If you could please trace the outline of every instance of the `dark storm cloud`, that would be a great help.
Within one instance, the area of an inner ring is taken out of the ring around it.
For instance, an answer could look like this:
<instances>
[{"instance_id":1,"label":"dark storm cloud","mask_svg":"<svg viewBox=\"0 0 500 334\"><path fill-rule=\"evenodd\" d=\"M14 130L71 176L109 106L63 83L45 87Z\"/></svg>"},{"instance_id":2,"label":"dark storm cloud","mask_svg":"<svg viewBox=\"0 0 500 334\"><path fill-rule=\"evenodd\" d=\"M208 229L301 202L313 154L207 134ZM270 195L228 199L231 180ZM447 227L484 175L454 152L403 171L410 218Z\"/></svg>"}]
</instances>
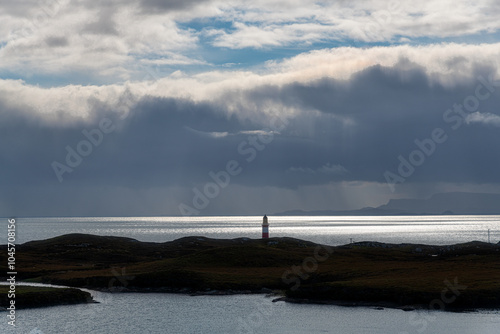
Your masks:
<instances>
[{"instance_id":1,"label":"dark storm cloud","mask_svg":"<svg viewBox=\"0 0 500 334\"><path fill-rule=\"evenodd\" d=\"M435 152L408 181L438 181L487 182L500 181L497 171L500 161L494 149L500 142L500 135L495 127L485 127L478 123L464 124L457 131L451 128L454 122L445 122L442 117L446 110L473 93L477 83L473 81L451 88L430 84L422 69L414 68L403 70L376 66L359 73L350 82L325 79L308 84L290 84L280 88L268 87L245 93L245 98L254 101L267 101L302 108L303 113L286 121L286 125L280 131L269 136L253 150L249 138L257 136L250 131L263 131L270 127L269 120L250 121L229 116L219 103L196 103L189 100L174 99L144 98L125 120L112 119L118 130L106 136L103 142L73 173L64 175L66 179L87 184L106 181L115 185L188 185L203 182L209 172L224 168L226 161L236 160L247 167L236 182L245 184L274 185L292 187L344 179L384 182L384 170L397 170L399 154L405 157L417 148L414 141L428 139L435 128L442 128L450 139L437 147ZM64 163L67 145L74 147L85 138L82 133L83 129L91 130L106 114L100 114L92 124L77 124L69 128L53 128L37 125L19 118L2 123L2 134L7 140L2 140L2 157L7 158L3 183L57 182L50 165L53 160ZM496 114L499 97L498 93L481 102L480 112ZM319 169L328 164L341 166L347 173L305 173ZM476 73L487 77L488 71Z\"/></svg>"},{"instance_id":2,"label":"dark storm cloud","mask_svg":"<svg viewBox=\"0 0 500 334\"><path fill-rule=\"evenodd\" d=\"M119 119L109 108L97 111L91 123L78 122L64 127L56 127L1 105L0 138L0 185L4 190L1 200L5 203L17 197L19 207L23 201L23 189L36 188L41 196L29 195L24 200L38 202L32 208L40 207L50 198L64 206L65 199L85 198L96 205L105 196L112 206L131 199L115 189L147 189L153 187L178 187L190 190L211 180L208 173L224 170L229 160L237 161L243 171L231 180L232 185L269 186L290 188L346 180L385 182L384 172L388 170L397 173L400 155L406 159L417 147L414 141L430 138L434 129L442 128L448 141L436 145L435 152L406 179L406 183L436 182L500 183L500 134L497 127L477 122L466 122L453 114L453 121L445 121L443 117L446 111L475 93L479 80L471 79L452 85L441 85L430 80L421 68L400 64L390 68L376 66L360 72L347 81L324 79L306 84L290 84L279 87L269 86L248 91L228 93L221 101L200 103L185 99L144 97L125 119ZM96 129L105 117L111 120L114 131L103 135L102 142L70 173L64 173L60 184L51 164L55 161L66 165L67 145L75 150L79 142L87 139L82 132ZM477 112L488 116L474 119L493 119L499 114L500 88L496 86L496 91L481 102ZM264 113L256 116L253 107L262 108L270 103L302 110L296 116L282 119ZM242 109L232 115L223 107L230 102L238 102ZM488 77L492 69L479 68L471 78ZM128 208L139 213L146 208ZM182 194L184 200L193 195ZM103 208L97 214L107 211Z\"/></svg>"},{"instance_id":3,"label":"dark storm cloud","mask_svg":"<svg viewBox=\"0 0 500 334\"><path fill-rule=\"evenodd\" d=\"M384 182L384 170L398 170L400 155L407 158L417 147L414 141L428 139L435 128L442 128L449 140L437 146L435 152L408 178L409 182L425 181L432 182L499 182L500 178L496 171L500 165L499 155L487 147L498 147L500 135L494 128L485 128L477 124L466 125L462 119L459 129L453 130L456 121L444 120L444 113L455 104L463 104L466 98L474 94L479 81L469 80L448 88L430 80L422 69L406 65L401 68L399 64L392 68L378 66L367 69L357 74L349 82L325 79L308 84L291 84L279 89L270 87L252 92L251 98L257 100L277 99L291 106L320 111L324 116L311 116L312 122L293 122L289 130L310 138L309 148L305 150L291 150L302 154L305 167L319 166L321 160L340 164L351 173L345 176L360 180ZM500 90L480 103L479 110L483 113L499 114ZM480 76L486 78L492 73L492 69L478 67L473 78ZM334 116L329 119L325 115Z\"/></svg>"}]
</instances>

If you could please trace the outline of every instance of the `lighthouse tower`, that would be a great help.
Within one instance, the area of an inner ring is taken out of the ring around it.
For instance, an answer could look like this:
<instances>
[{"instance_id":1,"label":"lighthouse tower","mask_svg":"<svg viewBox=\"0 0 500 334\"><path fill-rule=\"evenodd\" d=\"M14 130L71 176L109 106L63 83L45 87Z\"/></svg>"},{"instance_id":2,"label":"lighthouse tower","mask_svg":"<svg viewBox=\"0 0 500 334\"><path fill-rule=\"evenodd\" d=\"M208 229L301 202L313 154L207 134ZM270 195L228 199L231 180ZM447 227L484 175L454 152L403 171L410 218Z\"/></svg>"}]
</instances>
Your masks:
<instances>
[{"instance_id":1,"label":"lighthouse tower","mask_svg":"<svg viewBox=\"0 0 500 334\"><path fill-rule=\"evenodd\" d=\"M262 229L262 238L269 238L269 227L267 215L266 214L263 218Z\"/></svg>"}]
</instances>

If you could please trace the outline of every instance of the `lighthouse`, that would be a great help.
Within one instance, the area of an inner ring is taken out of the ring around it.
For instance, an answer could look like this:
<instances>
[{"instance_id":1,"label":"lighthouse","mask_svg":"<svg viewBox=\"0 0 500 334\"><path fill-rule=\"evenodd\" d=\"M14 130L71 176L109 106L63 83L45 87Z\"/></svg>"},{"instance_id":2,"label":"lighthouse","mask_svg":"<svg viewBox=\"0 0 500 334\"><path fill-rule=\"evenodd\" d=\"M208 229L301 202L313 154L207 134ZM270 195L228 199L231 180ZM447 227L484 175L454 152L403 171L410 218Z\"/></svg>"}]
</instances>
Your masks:
<instances>
[{"instance_id":1,"label":"lighthouse","mask_svg":"<svg viewBox=\"0 0 500 334\"><path fill-rule=\"evenodd\" d=\"M269 227L267 215L266 214L263 218L262 229L262 238L269 238Z\"/></svg>"}]
</instances>

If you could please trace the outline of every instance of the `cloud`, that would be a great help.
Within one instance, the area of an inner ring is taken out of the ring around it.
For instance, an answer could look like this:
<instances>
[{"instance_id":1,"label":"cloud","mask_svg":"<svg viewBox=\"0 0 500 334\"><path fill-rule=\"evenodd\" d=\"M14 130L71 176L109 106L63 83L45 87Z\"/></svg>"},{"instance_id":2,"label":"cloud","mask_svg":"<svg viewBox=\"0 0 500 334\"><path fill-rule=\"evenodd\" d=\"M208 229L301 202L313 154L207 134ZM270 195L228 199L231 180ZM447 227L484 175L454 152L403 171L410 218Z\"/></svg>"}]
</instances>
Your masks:
<instances>
[{"instance_id":1,"label":"cloud","mask_svg":"<svg viewBox=\"0 0 500 334\"><path fill-rule=\"evenodd\" d=\"M411 115L410 110L416 109L426 97L421 95L436 89L441 92L435 95L436 99L447 100L460 99L456 92L460 91L467 96L474 92L466 92L477 79L478 72L486 76L499 74L500 49L498 44L467 45L463 44L444 44L416 47L403 46L362 49L348 48L325 49L309 52L278 62L272 62L253 71L228 70L224 71L210 71L192 75L176 72L170 76L156 75L155 60L144 61L143 73L144 81L107 85L69 85L60 87L46 88L28 84L21 80L0 80L0 101L10 108L57 126L70 122L90 122L98 118L103 110L125 117L144 96L160 100L165 98L190 100L196 103L208 104L219 110L221 114L264 127L270 116L278 114L286 118L316 117L318 112L329 115L335 121L347 126L355 125L357 113L367 114L374 105L366 98L387 99L383 104L384 112L403 112ZM403 97L409 99L402 105L395 108L395 102L402 103ZM178 61L188 61L181 57ZM355 96L365 96L361 100ZM399 90L394 93L395 86Z\"/></svg>"},{"instance_id":2,"label":"cloud","mask_svg":"<svg viewBox=\"0 0 500 334\"><path fill-rule=\"evenodd\" d=\"M143 59L139 62L147 66L153 66L176 65L208 65L208 63L202 60L197 59L193 59L185 56L173 53L166 53L163 57L155 59ZM163 75L160 72L157 79Z\"/></svg>"},{"instance_id":3,"label":"cloud","mask_svg":"<svg viewBox=\"0 0 500 334\"><path fill-rule=\"evenodd\" d=\"M472 4L468 1L427 1L423 3L391 2L376 0L349 2L286 1L280 0L247 2L239 0L230 2L213 0L167 1L154 0L93 2L83 1L52 0L43 4L33 1L4 3L0 16L0 75L23 79L35 84L57 79L63 82L94 84L122 82L129 80L140 80L143 75L140 68L144 61L152 61L163 68L163 78L175 71L174 66L191 66L197 69L224 58L223 63L239 63L241 59L232 58L225 50L253 49L267 54L266 59L275 59L279 54L274 53L275 48L293 48L298 54L316 47L318 43L333 45L365 45L369 43L386 43L401 42L422 43L421 39L438 42L451 38L467 38L473 36L474 40L481 41L498 32L500 25L498 6L488 0L480 0Z\"/></svg>"},{"instance_id":4,"label":"cloud","mask_svg":"<svg viewBox=\"0 0 500 334\"><path fill-rule=\"evenodd\" d=\"M209 71L195 74L178 73L157 79L105 85L71 85L48 88L29 84L21 80L0 80L0 187L0 206L31 207L31 213L115 214L120 206L127 207L127 212L177 214L179 203L192 201L194 188L201 189L209 182L213 182L210 172L224 171L229 161L237 161L242 170L206 211L214 213L236 203L248 194L246 213L262 203L259 194L268 190L266 207L276 206L285 209L285 198L299 204L302 196L310 196L305 202L311 208L317 199L325 208L325 197L340 198L340 189L353 201L367 187L373 202L378 201L375 191L385 187L384 171L397 171L400 155L406 157L417 148L415 140L425 140L437 127L445 130L448 138L404 184L405 189L417 188L423 184L500 184L498 172L499 156L477 147L494 147L500 140L497 128L465 126L455 130L443 117L444 112L474 93L481 77L498 76L498 45L439 44L422 47L397 46L362 49L346 48L317 50L248 70ZM104 118L111 120L116 129L102 138L72 171L64 174L60 184L52 165L54 161L67 165L68 147L76 151L88 132L97 129ZM460 121L496 123L500 95L495 90L477 109ZM357 192L349 192L346 188L356 186ZM109 210L101 203L109 200ZM83 201L87 197L81 208L74 203Z\"/></svg>"},{"instance_id":5,"label":"cloud","mask_svg":"<svg viewBox=\"0 0 500 334\"><path fill-rule=\"evenodd\" d=\"M495 126L495 127L499 127L500 125L500 116L490 113L485 113L475 112L473 113L468 115L466 119L467 124L476 123Z\"/></svg>"},{"instance_id":6,"label":"cloud","mask_svg":"<svg viewBox=\"0 0 500 334\"><path fill-rule=\"evenodd\" d=\"M250 25L236 22L233 26L235 32L228 32L221 30L210 30L206 32L215 37L213 44L218 47L224 47L236 49L247 48L258 48L282 46L288 45L292 43L300 43L311 44L320 42L328 39L326 35L330 29L320 25L304 23L284 25L271 25L263 27Z\"/></svg>"},{"instance_id":7,"label":"cloud","mask_svg":"<svg viewBox=\"0 0 500 334\"><path fill-rule=\"evenodd\" d=\"M284 6L282 1L258 1L247 7L240 4L233 7L224 8L222 18L234 23L231 30L222 29L208 30L209 35L215 36L213 45L230 48L260 48L332 41L377 42L388 42L417 39L422 37L443 38L499 31L499 25L495 16L499 13L490 11L491 3L487 0L476 2L473 6L464 1L428 1L421 3L374 1L343 2L315 2L311 1L295 2L293 7L288 0Z\"/></svg>"},{"instance_id":8,"label":"cloud","mask_svg":"<svg viewBox=\"0 0 500 334\"><path fill-rule=\"evenodd\" d=\"M45 43L50 47L63 47L68 45L68 41L66 37L60 37L52 36L45 39Z\"/></svg>"},{"instance_id":9,"label":"cloud","mask_svg":"<svg viewBox=\"0 0 500 334\"><path fill-rule=\"evenodd\" d=\"M343 166L339 165L333 165L330 163L326 163L326 164L316 169L310 168L295 167L291 167L286 171L294 173L316 174L323 174L330 175L328 174L334 175L343 174L348 172Z\"/></svg>"},{"instance_id":10,"label":"cloud","mask_svg":"<svg viewBox=\"0 0 500 334\"><path fill-rule=\"evenodd\" d=\"M470 85L447 88L431 81L422 67L397 64L391 67L372 66L352 75L348 81L331 78L282 85L270 84L259 86L251 85L245 90L227 90L225 94L198 101L188 98L132 94L129 104L120 105L120 100L126 92L123 87L67 87L48 91L33 87L23 87L21 82L11 83L3 101L9 107L27 111L25 99L18 96L38 96L39 102L23 117L44 122L37 133L60 134L59 145L45 144L60 153L48 155L54 160L64 159L66 145L77 143L83 129L95 127L101 117L107 116L115 121L121 130L113 135L114 146L120 147L123 154L108 152L113 158L111 165L100 172L115 178L123 174L123 182L138 182L137 176L130 178L143 170L149 171L139 178L146 183L179 183L201 182L209 171L219 168L227 161L234 159L245 160L248 155L238 153L238 147L250 137L270 135L271 119L278 114L288 125L283 129L273 133L273 141L265 147L238 182L257 184L274 183L281 186L293 186L307 181L286 176L283 171L314 171L319 174L341 168L324 164L326 160L334 161L351 172L347 175L338 173L348 180L381 181L383 171L398 163L397 155L412 151L414 138L423 139L435 127L448 125L442 121L442 113L456 102L463 100L475 84L476 73L471 74ZM432 173L433 178L445 177L445 164L438 169L444 174ZM23 133L34 132L30 128L39 126L28 122ZM135 161L142 161L137 167L120 170L120 166L137 166ZM162 174L180 176L175 178L161 178ZM491 105L497 101L497 97L491 97ZM139 87L131 85L132 92ZM396 86L399 94L393 94ZM64 100L63 94L71 97ZM471 129L463 132L470 134Z\"/></svg>"},{"instance_id":11,"label":"cloud","mask_svg":"<svg viewBox=\"0 0 500 334\"><path fill-rule=\"evenodd\" d=\"M160 0L140 0L140 6L144 12L151 14L155 14L159 12L168 12L173 11L184 10L189 9L203 3L210 3L212 0L170 0L166 1Z\"/></svg>"},{"instance_id":12,"label":"cloud","mask_svg":"<svg viewBox=\"0 0 500 334\"><path fill-rule=\"evenodd\" d=\"M10 16L8 20L0 21L0 31L5 32L4 39L0 40L0 56L2 60L0 67L0 73L14 73L32 81L32 73L69 78L86 77L93 83L100 83L104 80L111 81L132 79L142 71L136 69L144 59L163 59L166 63L170 59L170 64L179 64L179 59L189 58L182 53L191 51L196 45L197 39L192 32L179 28L173 18L166 15L144 15L137 12L133 3L118 6L112 4L93 6L80 2L59 1L50 6L49 10L43 6L36 6L23 17ZM57 53L52 49L57 46ZM7 27L2 22L9 23Z\"/></svg>"},{"instance_id":13,"label":"cloud","mask_svg":"<svg viewBox=\"0 0 500 334\"><path fill-rule=\"evenodd\" d=\"M102 9L96 13L97 18L84 26L82 30L83 33L90 33L100 35L119 35L117 28L117 24L115 21L116 8L108 7Z\"/></svg>"}]
</instances>

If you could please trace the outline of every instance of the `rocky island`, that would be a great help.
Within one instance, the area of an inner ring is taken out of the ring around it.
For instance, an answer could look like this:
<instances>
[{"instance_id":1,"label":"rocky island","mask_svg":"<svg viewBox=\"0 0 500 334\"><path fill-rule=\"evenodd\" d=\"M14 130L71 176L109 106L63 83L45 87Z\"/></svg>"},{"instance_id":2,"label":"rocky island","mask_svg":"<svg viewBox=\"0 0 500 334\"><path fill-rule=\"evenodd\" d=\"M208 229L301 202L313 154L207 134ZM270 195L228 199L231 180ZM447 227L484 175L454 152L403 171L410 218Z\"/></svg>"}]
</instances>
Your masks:
<instances>
[{"instance_id":1,"label":"rocky island","mask_svg":"<svg viewBox=\"0 0 500 334\"><path fill-rule=\"evenodd\" d=\"M291 238L248 239L242 238L226 240L201 237L187 237L164 243L139 242L135 239L78 234L69 234L45 240L28 242L17 246L17 280L63 285L113 292L171 292L197 294L261 293L275 291L283 297L275 299L296 302L330 303L344 305L374 305L382 307L399 307L405 309L424 308L448 310L461 310L500 307L500 245L477 242L444 246L363 242L334 247ZM41 296L49 292L31 288L28 300L29 307L50 305ZM73 297L74 291L65 291L68 299L56 297L51 300L88 302L88 296ZM6 245L1 245L0 261L6 263ZM3 307L5 297L0 299Z\"/></svg>"}]
</instances>

